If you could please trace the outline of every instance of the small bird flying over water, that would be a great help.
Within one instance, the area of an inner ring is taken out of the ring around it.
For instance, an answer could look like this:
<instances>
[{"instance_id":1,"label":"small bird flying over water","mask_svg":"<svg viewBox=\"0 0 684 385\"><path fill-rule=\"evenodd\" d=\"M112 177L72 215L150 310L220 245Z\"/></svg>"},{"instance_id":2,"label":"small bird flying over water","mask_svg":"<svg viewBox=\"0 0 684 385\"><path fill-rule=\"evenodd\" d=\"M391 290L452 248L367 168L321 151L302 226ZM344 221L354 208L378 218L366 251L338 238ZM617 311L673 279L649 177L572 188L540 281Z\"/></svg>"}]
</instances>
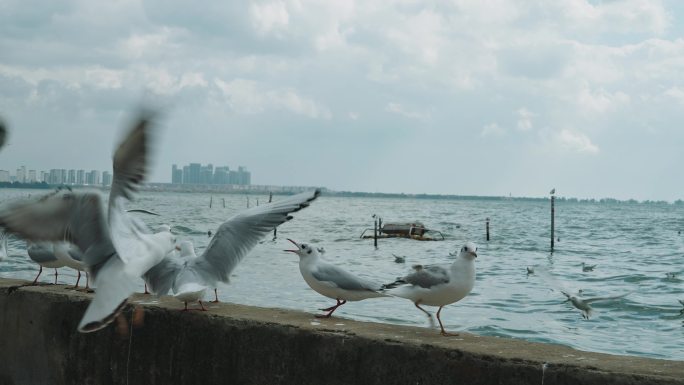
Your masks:
<instances>
[{"instance_id":1,"label":"small bird flying over water","mask_svg":"<svg viewBox=\"0 0 684 385\"><path fill-rule=\"evenodd\" d=\"M287 239L298 248L296 249L284 250L296 254L300 257L299 266L302 276L307 284L315 291L322 295L337 300L336 305L320 310L329 312L322 315L316 315L317 318L329 318L336 309L344 304L348 301L357 301L371 298L387 296L379 291L382 286L356 276L339 267L322 260L320 257L319 249L306 244L299 244L291 239Z\"/></svg>"},{"instance_id":2,"label":"small bird flying over water","mask_svg":"<svg viewBox=\"0 0 684 385\"><path fill-rule=\"evenodd\" d=\"M413 266L414 271L390 284L384 285L383 292L393 296L405 298L411 300L418 309L422 311L431 319L432 315L419 305L438 306L437 317L443 336L458 335L446 332L440 317L440 312L444 306L459 301L469 294L474 287L476 275L474 261L477 256L477 246L471 242L467 242L461 249L458 255L452 264L425 265L417 265Z\"/></svg>"},{"instance_id":3,"label":"small bird flying over water","mask_svg":"<svg viewBox=\"0 0 684 385\"><path fill-rule=\"evenodd\" d=\"M561 292L568 299L563 302L571 302L574 307L581 310L583 319L588 319L592 315L593 309L590 304L594 302L605 301L613 300L622 298L626 296L631 293L626 293L618 296L602 297L587 298L581 297L579 293L576 295L570 294L562 289Z\"/></svg>"}]
</instances>

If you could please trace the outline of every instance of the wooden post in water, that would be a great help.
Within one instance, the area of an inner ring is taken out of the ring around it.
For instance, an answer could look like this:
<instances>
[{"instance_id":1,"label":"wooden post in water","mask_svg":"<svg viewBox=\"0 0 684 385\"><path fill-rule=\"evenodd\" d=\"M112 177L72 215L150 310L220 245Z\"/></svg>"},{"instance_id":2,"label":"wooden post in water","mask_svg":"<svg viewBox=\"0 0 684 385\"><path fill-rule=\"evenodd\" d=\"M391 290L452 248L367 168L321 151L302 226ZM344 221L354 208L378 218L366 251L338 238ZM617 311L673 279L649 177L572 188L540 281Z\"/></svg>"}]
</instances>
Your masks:
<instances>
[{"instance_id":1,"label":"wooden post in water","mask_svg":"<svg viewBox=\"0 0 684 385\"><path fill-rule=\"evenodd\" d=\"M224 209L225 207L225 198L222 198L223 206Z\"/></svg>"},{"instance_id":2,"label":"wooden post in water","mask_svg":"<svg viewBox=\"0 0 684 385\"><path fill-rule=\"evenodd\" d=\"M379 219L375 218L374 223L374 246L377 250L378 242L377 244L378 228L378 220Z\"/></svg>"},{"instance_id":3,"label":"wooden post in water","mask_svg":"<svg viewBox=\"0 0 684 385\"><path fill-rule=\"evenodd\" d=\"M272 198L273 196L272 192L269 192L269 198L268 203L271 203L272 202Z\"/></svg>"},{"instance_id":4,"label":"wooden post in water","mask_svg":"<svg viewBox=\"0 0 684 385\"><path fill-rule=\"evenodd\" d=\"M555 230L555 206L554 208L555 202L555 196L551 194L551 252L555 251L554 250L554 246L555 236L554 234Z\"/></svg>"},{"instance_id":5,"label":"wooden post in water","mask_svg":"<svg viewBox=\"0 0 684 385\"><path fill-rule=\"evenodd\" d=\"M210 196L210 199L209 208L213 207L212 206L213 200L213 196Z\"/></svg>"},{"instance_id":6,"label":"wooden post in water","mask_svg":"<svg viewBox=\"0 0 684 385\"><path fill-rule=\"evenodd\" d=\"M488 216L486 219L486 240L489 241L490 239L490 219Z\"/></svg>"}]
</instances>

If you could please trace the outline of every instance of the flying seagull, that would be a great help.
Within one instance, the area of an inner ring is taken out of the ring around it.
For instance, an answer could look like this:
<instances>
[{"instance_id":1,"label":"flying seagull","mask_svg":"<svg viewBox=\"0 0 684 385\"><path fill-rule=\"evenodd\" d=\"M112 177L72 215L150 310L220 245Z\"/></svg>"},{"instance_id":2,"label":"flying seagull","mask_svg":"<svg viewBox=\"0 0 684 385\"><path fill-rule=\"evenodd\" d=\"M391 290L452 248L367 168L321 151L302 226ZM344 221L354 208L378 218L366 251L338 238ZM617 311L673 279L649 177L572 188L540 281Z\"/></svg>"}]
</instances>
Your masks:
<instances>
[{"instance_id":1,"label":"flying seagull","mask_svg":"<svg viewBox=\"0 0 684 385\"><path fill-rule=\"evenodd\" d=\"M200 300L207 288L214 288L220 283L229 283L229 277L235 267L264 236L272 232L275 227L294 218L289 215L309 206L320 194L320 190L315 190L301 193L281 200L252 207L237 214L219 226L209 244L201 256L197 257L190 242L181 244L181 252L187 257L179 259L169 255L146 273L144 277L152 292L162 296L172 290L175 296L185 302Z\"/></svg>"},{"instance_id":2,"label":"flying seagull","mask_svg":"<svg viewBox=\"0 0 684 385\"><path fill-rule=\"evenodd\" d=\"M175 239L169 231L152 234L141 221L128 215L125 209L125 201L130 200L145 176L148 168L148 154L153 126L151 113L144 110L113 155L113 179L107 212L100 194L96 192L79 192L67 190L58 190L39 198L10 203L0 208L0 226L12 233L31 241L71 242L83 251L83 261L92 276L98 289L78 326L80 332L90 332L101 329L111 322L124 307L130 294L135 291L136 281L143 273L153 266L175 247Z\"/></svg>"}]
</instances>

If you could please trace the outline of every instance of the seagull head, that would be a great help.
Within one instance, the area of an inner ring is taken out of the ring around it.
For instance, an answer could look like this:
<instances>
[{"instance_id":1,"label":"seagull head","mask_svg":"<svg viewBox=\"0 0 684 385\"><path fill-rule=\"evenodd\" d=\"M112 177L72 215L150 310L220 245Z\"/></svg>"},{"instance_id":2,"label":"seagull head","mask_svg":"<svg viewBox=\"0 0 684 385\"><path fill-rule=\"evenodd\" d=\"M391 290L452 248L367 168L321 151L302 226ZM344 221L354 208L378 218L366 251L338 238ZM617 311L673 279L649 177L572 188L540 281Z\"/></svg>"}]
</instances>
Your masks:
<instances>
[{"instance_id":1,"label":"seagull head","mask_svg":"<svg viewBox=\"0 0 684 385\"><path fill-rule=\"evenodd\" d=\"M468 259L469 260L473 260L478 257L477 256L477 252L478 248L475 244L471 242L467 242L461 249L459 253L459 257Z\"/></svg>"},{"instance_id":2,"label":"seagull head","mask_svg":"<svg viewBox=\"0 0 684 385\"><path fill-rule=\"evenodd\" d=\"M319 252L316 248L306 244L300 244L291 239L287 239L298 248L295 250L293 249L283 250L287 252L292 252L298 255L302 258L314 256L318 256Z\"/></svg>"},{"instance_id":3,"label":"seagull head","mask_svg":"<svg viewBox=\"0 0 684 385\"><path fill-rule=\"evenodd\" d=\"M185 257L194 256L194 251L193 244L189 241L186 240L179 243L179 247L178 245L177 248L180 252L180 257Z\"/></svg>"}]
</instances>

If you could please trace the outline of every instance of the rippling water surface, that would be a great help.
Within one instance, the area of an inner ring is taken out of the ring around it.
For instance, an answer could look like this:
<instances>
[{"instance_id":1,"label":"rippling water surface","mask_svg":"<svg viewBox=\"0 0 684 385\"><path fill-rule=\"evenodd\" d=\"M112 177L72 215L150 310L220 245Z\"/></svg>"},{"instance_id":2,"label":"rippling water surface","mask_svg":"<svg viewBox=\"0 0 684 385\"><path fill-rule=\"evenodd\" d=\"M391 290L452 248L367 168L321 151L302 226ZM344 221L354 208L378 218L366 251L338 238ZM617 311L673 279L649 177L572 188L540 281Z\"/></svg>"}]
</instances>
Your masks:
<instances>
[{"instance_id":1,"label":"rippling water surface","mask_svg":"<svg viewBox=\"0 0 684 385\"><path fill-rule=\"evenodd\" d=\"M684 206L662 204L601 204L556 202L556 234L560 238L554 253L549 253L549 202L506 200L432 200L322 197L307 209L295 214L295 219L279 227L276 241L268 237L249 254L233 273L232 283L218 291L224 301L267 307L290 308L314 313L335 303L311 290L300 276L297 255L281 251L290 247L287 237L325 247L325 259L359 275L382 282L388 282L405 273L414 264L450 262L449 252L457 251L467 239L478 243L477 281L473 292L462 301L445 307L441 317L449 330L562 344L582 350L680 360L684 359L681 342L684 335L684 319L678 299L684 300L684 237L677 232L684 229ZM207 230L214 231L222 221L246 207L248 197L240 195L213 195L213 208L209 208L210 193L141 193L131 208L145 208L161 213L162 217L141 216L151 227L167 222L180 237L194 242L199 256L209 241ZM393 298L381 298L349 303L336 311L338 316L360 320L429 327L426 317L409 301ZM371 241L358 238L364 229L372 226L371 214L379 214L386 222L419 220L445 234L448 239L440 242L421 242L402 239L380 240L378 250L374 249ZM542 279L539 274L527 275L526 265L548 270L568 290L582 289L585 296L607 296L631 293L622 299L594 304L595 314L585 321L548 279ZM38 267L27 258L23 241L11 240L8 260L0 263L0 276L33 279ZM7 190L0 190L0 199L44 193L37 190ZM63 283L74 283L75 273L63 268L58 279ZM485 217L491 218L491 241L485 241ZM251 195L251 205L267 201L268 197ZM582 272L581 262L597 266L593 272ZM406 264L395 264L393 254L406 256ZM48 283L54 278L46 274L42 279ZM674 273L676 277L668 278L666 273Z\"/></svg>"}]
</instances>

